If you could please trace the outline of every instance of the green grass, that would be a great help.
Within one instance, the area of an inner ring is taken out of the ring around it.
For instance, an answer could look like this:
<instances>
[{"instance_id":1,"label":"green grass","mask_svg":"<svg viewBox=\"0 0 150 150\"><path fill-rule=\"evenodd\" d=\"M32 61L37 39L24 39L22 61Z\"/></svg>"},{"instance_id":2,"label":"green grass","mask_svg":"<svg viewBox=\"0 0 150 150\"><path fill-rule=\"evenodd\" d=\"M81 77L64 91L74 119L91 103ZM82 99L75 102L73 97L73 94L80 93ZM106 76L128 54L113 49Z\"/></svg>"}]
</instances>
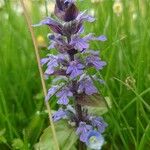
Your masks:
<instances>
[{"instance_id":1,"label":"green grass","mask_svg":"<svg viewBox=\"0 0 150 150\"><path fill-rule=\"evenodd\" d=\"M112 8L114 1L110 0L105 0L100 3L92 4L89 0L85 3L79 1L79 6L82 10L91 8L95 10L97 21L93 24L86 24L86 33L95 31L96 35L105 34L108 39L106 43L92 43L91 47L100 51L103 60L106 60L107 65L102 72L96 72L101 74L107 83L102 89L104 96L109 96L112 101L112 108L103 116L109 125L105 134L106 144L104 145L104 149L119 150L149 150L150 144L150 78L150 25L150 0L144 0L142 1L138 0L127 1L129 0L123 0L124 12L119 16L115 15ZM0 50L0 133L2 129L6 130L3 136L8 142L1 142L2 136L0 135L0 149L2 150L9 149L14 141L14 139L21 139L24 144L24 149L33 149L34 144L38 141L43 130L48 124L47 116L44 112L42 90L32 42L31 37L29 32L23 15L16 14L11 7L13 1L6 0L6 3L4 7L0 8L0 35L1 39ZM32 8L30 13L33 23L36 23L43 18L46 14L42 16L38 9L41 2L44 6L44 1L32 1ZM46 27L35 29L36 36L41 35L45 38L47 44L46 34L49 32ZM45 55L45 50L40 50L41 56ZM133 12L137 15L137 19L133 19ZM10 16L5 20L6 13ZM135 84L133 83L133 79L135 80ZM131 87L127 86L127 82ZM40 110L40 114L36 113Z\"/></svg>"}]
</instances>

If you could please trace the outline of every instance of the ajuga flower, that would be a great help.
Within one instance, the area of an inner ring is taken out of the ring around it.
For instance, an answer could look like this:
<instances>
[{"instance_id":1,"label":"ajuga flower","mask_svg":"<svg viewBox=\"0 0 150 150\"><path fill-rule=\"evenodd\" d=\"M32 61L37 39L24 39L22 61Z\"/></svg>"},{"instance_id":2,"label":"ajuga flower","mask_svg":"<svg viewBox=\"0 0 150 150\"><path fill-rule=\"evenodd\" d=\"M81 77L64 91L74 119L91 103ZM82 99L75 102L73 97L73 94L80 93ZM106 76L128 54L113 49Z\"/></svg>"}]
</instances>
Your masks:
<instances>
[{"instance_id":1,"label":"ajuga flower","mask_svg":"<svg viewBox=\"0 0 150 150\"><path fill-rule=\"evenodd\" d=\"M76 61L71 61L66 71L67 74L70 74L70 77L73 78L77 77L79 75L83 74L83 70L84 66L80 63Z\"/></svg>"},{"instance_id":2,"label":"ajuga flower","mask_svg":"<svg viewBox=\"0 0 150 150\"><path fill-rule=\"evenodd\" d=\"M94 66L97 70L102 69L106 64L106 62L105 61L101 61L99 57L95 55L91 55L87 57L86 60L86 64L90 66Z\"/></svg>"},{"instance_id":3,"label":"ajuga flower","mask_svg":"<svg viewBox=\"0 0 150 150\"><path fill-rule=\"evenodd\" d=\"M86 139L86 145L90 148L94 150L100 150L101 149L103 144L104 144L104 139L102 135L98 132L94 130L93 130L89 132Z\"/></svg>"},{"instance_id":4,"label":"ajuga flower","mask_svg":"<svg viewBox=\"0 0 150 150\"><path fill-rule=\"evenodd\" d=\"M93 83L93 82L90 77L86 77L86 78L81 79L79 82L78 92L80 93L83 92L88 95L91 95L98 92L96 88Z\"/></svg>"},{"instance_id":5,"label":"ajuga flower","mask_svg":"<svg viewBox=\"0 0 150 150\"><path fill-rule=\"evenodd\" d=\"M51 59L49 61L47 65L47 70L46 68L45 74L51 75L50 74L54 73L54 68L58 66L58 63L56 58L55 57L51 57Z\"/></svg>"},{"instance_id":6,"label":"ajuga flower","mask_svg":"<svg viewBox=\"0 0 150 150\"><path fill-rule=\"evenodd\" d=\"M47 95L45 99L47 102L51 97L51 95L52 97L54 93L55 94L59 88L58 86L54 86L52 87L48 90L48 91Z\"/></svg>"},{"instance_id":7,"label":"ajuga flower","mask_svg":"<svg viewBox=\"0 0 150 150\"><path fill-rule=\"evenodd\" d=\"M83 142L86 142L87 136L89 131L92 130L92 126L90 125L88 125L84 122L80 122L78 127L76 131L76 133L80 136L80 140Z\"/></svg>"},{"instance_id":8,"label":"ajuga flower","mask_svg":"<svg viewBox=\"0 0 150 150\"><path fill-rule=\"evenodd\" d=\"M55 122L61 119L66 117L66 111L60 108L57 112L54 113L52 117L53 117L53 121Z\"/></svg>"},{"instance_id":9,"label":"ajuga flower","mask_svg":"<svg viewBox=\"0 0 150 150\"><path fill-rule=\"evenodd\" d=\"M64 88L57 93L56 95L58 98L58 104L60 104L67 105L69 101L69 97L72 97L73 95L69 88L67 87L65 88Z\"/></svg>"},{"instance_id":10,"label":"ajuga flower","mask_svg":"<svg viewBox=\"0 0 150 150\"><path fill-rule=\"evenodd\" d=\"M39 24L33 25L33 26L37 27L35 26L48 25L53 32L57 33L62 34L62 28L63 28L62 24L55 20L49 17L45 18L47 19L42 20Z\"/></svg>"},{"instance_id":11,"label":"ajuga flower","mask_svg":"<svg viewBox=\"0 0 150 150\"><path fill-rule=\"evenodd\" d=\"M98 117L88 114L88 109L83 106L96 107L100 105L99 100L104 99L100 95L93 81L94 80L100 81L96 75L91 77L86 69L90 67L94 67L97 71L102 70L106 63L99 58L99 53L94 50L90 50L90 41L96 41L103 42L107 40L107 39L104 35L96 36L93 33L83 36L84 30L83 22L86 21L91 23L96 20L92 16L88 15L86 11L80 12L77 8L75 4L75 0L56 0L55 9L55 15L57 16L57 20L49 17L43 20L38 24L33 26L47 25L53 33L48 34L48 39L50 40L50 44L48 48L51 54L48 54L46 58L41 59L41 65L46 66L45 74L48 78L53 75L56 77L52 81L51 87L48 91L47 95L45 99L47 102L54 95L56 96L57 102L60 106L59 110L53 114L53 121L57 121L61 119L66 119L72 127L76 128L76 133L79 137L80 141L85 143L89 148L96 149L101 149L104 141L102 134L107 126L102 117ZM57 50L57 54L51 51Z\"/></svg>"},{"instance_id":12,"label":"ajuga flower","mask_svg":"<svg viewBox=\"0 0 150 150\"><path fill-rule=\"evenodd\" d=\"M104 121L102 117L91 117L91 119L90 119L93 127L96 127L100 133L103 133L104 132L106 127L107 127L107 125Z\"/></svg>"}]
</instances>

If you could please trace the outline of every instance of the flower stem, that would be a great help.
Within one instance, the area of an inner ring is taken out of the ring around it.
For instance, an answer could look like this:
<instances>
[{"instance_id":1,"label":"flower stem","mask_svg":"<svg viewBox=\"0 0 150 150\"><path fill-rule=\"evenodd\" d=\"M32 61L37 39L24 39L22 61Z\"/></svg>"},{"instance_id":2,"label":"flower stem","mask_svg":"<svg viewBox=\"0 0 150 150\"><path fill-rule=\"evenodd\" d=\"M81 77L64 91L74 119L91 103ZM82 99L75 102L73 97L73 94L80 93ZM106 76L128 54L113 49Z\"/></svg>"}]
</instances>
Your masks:
<instances>
[{"instance_id":1,"label":"flower stem","mask_svg":"<svg viewBox=\"0 0 150 150\"><path fill-rule=\"evenodd\" d=\"M79 140L78 145L78 150L86 150L87 149L85 144Z\"/></svg>"},{"instance_id":2,"label":"flower stem","mask_svg":"<svg viewBox=\"0 0 150 150\"><path fill-rule=\"evenodd\" d=\"M82 109L81 105L80 105L76 103L77 99L75 97L75 107L76 113L78 120L78 122L82 121L82 117L83 119L82 114Z\"/></svg>"},{"instance_id":3,"label":"flower stem","mask_svg":"<svg viewBox=\"0 0 150 150\"><path fill-rule=\"evenodd\" d=\"M28 27L31 34L32 40L34 45L36 57L38 65L38 67L40 75L42 86L44 95L46 98L47 92L46 86L45 84L44 77L42 69L40 62L40 56L38 50L37 44L36 42L34 33L31 25L31 21L29 16L28 15L24 2L24 0L21 0L21 4L23 8L24 12L25 18L27 22ZM51 109L48 102L45 101L45 104L48 112L50 124L51 126L53 136L55 144L56 144L56 149L59 150L59 145L57 140L56 133L52 118Z\"/></svg>"},{"instance_id":4,"label":"flower stem","mask_svg":"<svg viewBox=\"0 0 150 150\"><path fill-rule=\"evenodd\" d=\"M77 82L78 81L74 80L72 82L72 88L74 99L74 104L76 113L77 121L77 127L79 125L80 121L82 121L83 120L82 107L81 105L77 103L78 99L77 86ZM82 142L79 140L78 143L78 149L81 150L86 150L86 145ZM74 54L70 55L72 54L69 54L70 60L70 61L74 61Z\"/></svg>"},{"instance_id":5,"label":"flower stem","mask_svg":"<svg viewBox=\"0 0 150 150\"><path fill-rule=\"evenodd\" d=\"M83 115L82 110L82 106L77 103L78 99L77 94L74 95L75 99L75 103L74 101L75 107L75 109L78 120L77 125L79 125L80 121L83 121ZM82 142L79 140L78 143L78 149L81 150L86 150L86 145Z\"/></svg>"}]
</instances>

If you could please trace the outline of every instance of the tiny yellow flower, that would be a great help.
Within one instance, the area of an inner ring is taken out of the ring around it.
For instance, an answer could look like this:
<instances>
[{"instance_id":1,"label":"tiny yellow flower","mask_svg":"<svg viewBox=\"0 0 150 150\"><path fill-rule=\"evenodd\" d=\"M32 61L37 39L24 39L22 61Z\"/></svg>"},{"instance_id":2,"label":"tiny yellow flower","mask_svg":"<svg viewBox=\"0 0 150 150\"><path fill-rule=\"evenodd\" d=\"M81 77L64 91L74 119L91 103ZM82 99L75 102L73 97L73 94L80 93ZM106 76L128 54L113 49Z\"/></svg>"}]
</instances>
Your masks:
<instances>
[{"instance_id":1,"label":"tiny yellow flower","mask_svg":"<svg viewBox=\"0 0 150 150\"><path fill-rule=\"evenodd\" d=\"M114 2L113 8L114 14L115 12L118 16L122 13L123 9L123 6L121 1L119 0L118 0Z\"/></svg>"},{"instance_id":2,"label":"tiny yellow flower","mask_svg":"<svg viewBox=\"0 0 150 150\"><path fill-rule=\"evenodd\" d=\"M36 40L37 40L37 43L39 48L43 48L46 47L45 41L43 37L44 36L39 35Z\"/></svg>"}]
</instances>

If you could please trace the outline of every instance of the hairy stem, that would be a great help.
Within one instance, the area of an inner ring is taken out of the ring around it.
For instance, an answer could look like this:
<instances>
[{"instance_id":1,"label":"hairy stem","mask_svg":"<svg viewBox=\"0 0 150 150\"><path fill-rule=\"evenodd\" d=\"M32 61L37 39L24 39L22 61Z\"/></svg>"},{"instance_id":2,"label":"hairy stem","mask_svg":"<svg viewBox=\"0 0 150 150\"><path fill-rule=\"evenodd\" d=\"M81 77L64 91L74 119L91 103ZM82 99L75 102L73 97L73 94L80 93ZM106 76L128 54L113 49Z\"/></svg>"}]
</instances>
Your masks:
<instances>
[{"instance_id":1,"label":"hairy stem","mask_svg":"<svg viewBox=\"0 0 150 150\"><path fill-rule=\"evenodd\" d=\"M77 86L77 82L78 81L74 80L72 82L72 88L74 99L74 104L76 113L77 121L77 127L79 125L80 121L84 120L83 119L82 106L81 105L77 103L78 99ZM78 143L78 149L81 150L86 150L86 145L82 142L79 140ZM74 54L68 54L70 58L70 61L74 61ZM70 39L67 40L70 41Z\"/></svg>"},{"instance_id":2,"label":"hairy stem","mask_svg":"<svg viewBox=\"0 0 150 150\"><path fill-rule=\"evenodd\" d=\"M77 121L77 127L79 125L80 121L83 121L83 119L82 106L81 105L77 103L78 99L77 86L77 81L75 80L76 81L72 81L73 94L74 98L74 104L76 113ZM86 147L84 143L79 140L78 143L78 149L81 150L86 150Z\"/></svg>"},{"instance_id":3,"label":"hairy stem","mask_svg":"<svg viewBox=\"0 0 150 150\"><path fill-rule=\"evenodd\" d=\"M82 106L77 103L78 100L77 93L74 93L74 99L75 97L74 101L75 99L74 106L75 104L75 109L78 120L77 125L79 125L80 121L83 121L83 115L82 110ZM82 142L79 140L78 143L78 149L81 150L86 150L86 145ZM76 90L75 92L77 92Z\"/></svg>"},{"instance_id":4,"label":"hairy stem","mask_svg":"<svg viewBox=\"0 0 150 150\"><path fill-rule=\"evenodd\" d=\"M78 146L78 150L86 150L86 146L83 142L79 141Z\"/></svg>"}]
</instances>

